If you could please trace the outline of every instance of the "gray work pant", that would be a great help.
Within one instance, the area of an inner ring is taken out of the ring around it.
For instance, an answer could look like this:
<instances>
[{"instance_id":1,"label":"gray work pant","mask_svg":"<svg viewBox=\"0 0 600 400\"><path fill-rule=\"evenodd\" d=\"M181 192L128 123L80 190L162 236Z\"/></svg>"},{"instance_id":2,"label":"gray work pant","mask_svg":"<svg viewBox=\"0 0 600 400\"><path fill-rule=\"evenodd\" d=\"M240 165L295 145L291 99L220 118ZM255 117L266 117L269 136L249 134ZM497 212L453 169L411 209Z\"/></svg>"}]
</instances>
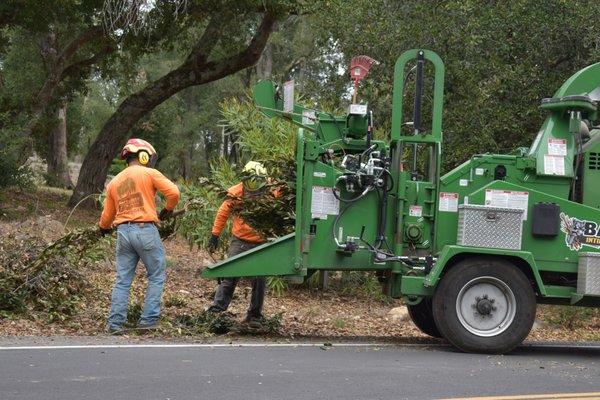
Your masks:
<instances>
[{"instance_id":1,"label":"gray work pant","mask_svg":"<svg viewBox=\"0 0 600 400\"><path fill-rule=\"evenodd\" d=\"M217 288L213 303L210 309L216 311L226 311L229 306L239 279L240 278L222 278ZM251 301L247 313L248 317L261 317L266 288L266 281L265 277L256 277L252 279L252 288ZM256 247L263 243L255 243L247 242L233 236L227 255L231 257Z\"/></svg>"}]
</instances>

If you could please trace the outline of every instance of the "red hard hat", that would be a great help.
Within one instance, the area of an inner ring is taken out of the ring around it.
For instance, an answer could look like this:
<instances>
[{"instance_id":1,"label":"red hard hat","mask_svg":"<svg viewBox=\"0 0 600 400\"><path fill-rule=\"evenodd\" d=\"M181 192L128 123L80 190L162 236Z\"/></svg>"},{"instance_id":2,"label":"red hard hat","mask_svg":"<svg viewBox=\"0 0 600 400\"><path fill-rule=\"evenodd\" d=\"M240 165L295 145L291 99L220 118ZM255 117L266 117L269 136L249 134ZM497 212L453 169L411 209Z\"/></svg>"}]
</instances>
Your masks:
<instances>
[{"instance_id":1,"label":"red hard hat","mask_svg":"<svg viewBox=\"0 0 600 400\"><path fill-rule=\"evenodd\" d=\"M125 159L131 154L136 154L142 150L147 152L149 156L155 155L157 154L153 146L148 142L141 139L133 138L128 140L126 144L123 148L120 154L120 159Z\"/></svg>"}]
</instances>

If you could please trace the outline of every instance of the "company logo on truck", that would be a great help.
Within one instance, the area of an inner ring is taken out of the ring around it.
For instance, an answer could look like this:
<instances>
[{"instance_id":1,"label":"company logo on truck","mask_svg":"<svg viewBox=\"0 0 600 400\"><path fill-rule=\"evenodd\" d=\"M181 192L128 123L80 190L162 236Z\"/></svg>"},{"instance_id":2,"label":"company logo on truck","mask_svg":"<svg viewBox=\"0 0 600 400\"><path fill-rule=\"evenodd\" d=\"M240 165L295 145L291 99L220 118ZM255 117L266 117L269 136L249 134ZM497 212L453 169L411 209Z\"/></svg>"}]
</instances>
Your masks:
<instances>
[{"instance_id":1,"label":"company logo on truck","mask_svg":"<svg viewBox=\"0 0 600 400\"><path fill-rule=\"evenodd\" d=\"M570 217L564 213L560 213L561 227L561 231L565 233L565 241L568 248L575 251L580 250L584 245L598 249L600 248L600 230L597 222L585 220L580 220L574 217Z\"/></svg>"}]
</instances>

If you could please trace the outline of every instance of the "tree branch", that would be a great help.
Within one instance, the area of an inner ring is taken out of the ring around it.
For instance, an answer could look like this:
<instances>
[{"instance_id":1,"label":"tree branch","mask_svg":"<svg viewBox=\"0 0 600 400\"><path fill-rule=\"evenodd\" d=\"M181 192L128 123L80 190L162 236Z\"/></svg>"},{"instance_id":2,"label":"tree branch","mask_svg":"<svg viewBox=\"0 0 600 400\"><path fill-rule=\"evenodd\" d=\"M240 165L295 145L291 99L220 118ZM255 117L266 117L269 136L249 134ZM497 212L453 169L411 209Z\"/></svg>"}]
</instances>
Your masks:
<instances>
[{"instance_id":1,"label":"tree branch","mask_svg":"<svg viewBox=\"0 0 600 400\"><path fill-rule=\"evenodd\" d=\"M259 59L277 20L277 15L267 11L263 17L261 23L246 49L232 56L226 58L207 66L213 73L203 77L201 75L195 84L202 84L214 81L230 74L254 65Z\"/></svg>"},{"instance_id":2,"label":"tree branch","mask_svg":"<svg viewBox=\"0 0 600 400\"><path fill-rule=\"evenodd\" d=\"M70 60L79 49L85 44L99 37L103 36L103 28L100 26L91 26L79 36L73 40L62 50L57 59L57 64L54 69L63 69L66 62Z\"/></svg>"},{"instance_id":3,"label":"tree branch","mask_svg":"<svg viewBox=\"0 0 600 400\"><path fill-rule=\"evenodd\" d=\"M115 46L108 44L101 49L95 54L91 57L71 64L65 68L62 72L60 79L62 82L66 77L71 76L85 68L92 66L105 57L116 50Z\"/></svg>"},{"instance_id":4,"label":"tree branch","mask_svg":"<svg viewBox=\"0 0 600 400\"><path fill-rule=\"evenodd\" d=\"M187 58L184 64L191 64L200 65L205 63L216 45L219 41L221 32L224 24L216 17L212 17L210 20L201 37L197 42Z\"/></svg>"}]
</instances>

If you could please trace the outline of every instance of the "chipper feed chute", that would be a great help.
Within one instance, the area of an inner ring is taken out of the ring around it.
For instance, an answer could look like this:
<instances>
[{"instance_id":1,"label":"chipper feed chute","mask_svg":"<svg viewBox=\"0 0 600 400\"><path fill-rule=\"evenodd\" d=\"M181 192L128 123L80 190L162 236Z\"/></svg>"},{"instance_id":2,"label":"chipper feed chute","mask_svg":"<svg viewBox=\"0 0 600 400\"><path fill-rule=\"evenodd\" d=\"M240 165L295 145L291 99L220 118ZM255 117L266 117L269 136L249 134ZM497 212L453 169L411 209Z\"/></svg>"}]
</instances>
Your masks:
<instances>
[{"instance_id":1,"label":"chipper feed chute","mask_svg":"<svg viewBox=\"0 0 600 400\"><path fill-rule=\"evenodd\" d=\"M290 234L254 248L246 252L226 259L220 262L207 267L203 272L203 276L209 278L221 278L236 277L240 276L240 269L244 269L244 275L249 276L261 276L282 275L294 278L301 272L301 268L297 269L300 264L294 262L294 234Z\"/></svg>"}]
</instances>

